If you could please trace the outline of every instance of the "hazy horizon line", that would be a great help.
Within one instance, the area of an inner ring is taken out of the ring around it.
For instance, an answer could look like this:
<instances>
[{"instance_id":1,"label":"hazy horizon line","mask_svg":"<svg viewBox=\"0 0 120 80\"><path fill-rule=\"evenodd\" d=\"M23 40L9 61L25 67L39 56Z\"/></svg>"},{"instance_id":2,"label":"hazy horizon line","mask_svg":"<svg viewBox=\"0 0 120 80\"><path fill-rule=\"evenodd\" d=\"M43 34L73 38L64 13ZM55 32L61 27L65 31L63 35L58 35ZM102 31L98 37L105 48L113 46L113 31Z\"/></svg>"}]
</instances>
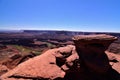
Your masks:
<instances>
[{"instance_id":1,"label":"hazy horizon line","mask_svg":"<svg viewBox=\"0 0 120 80\"><path fill-rule=\"evenodd\" d=\"M76 30L65 30L53 29L1 29L0 31L21 31L28 30L41 31L65 31L78 32L91 32L95 33L93 32L98 33L96 32L101 33L120 33L120 32L110 31L88 31Z\"/></svg>"}]
</instances>

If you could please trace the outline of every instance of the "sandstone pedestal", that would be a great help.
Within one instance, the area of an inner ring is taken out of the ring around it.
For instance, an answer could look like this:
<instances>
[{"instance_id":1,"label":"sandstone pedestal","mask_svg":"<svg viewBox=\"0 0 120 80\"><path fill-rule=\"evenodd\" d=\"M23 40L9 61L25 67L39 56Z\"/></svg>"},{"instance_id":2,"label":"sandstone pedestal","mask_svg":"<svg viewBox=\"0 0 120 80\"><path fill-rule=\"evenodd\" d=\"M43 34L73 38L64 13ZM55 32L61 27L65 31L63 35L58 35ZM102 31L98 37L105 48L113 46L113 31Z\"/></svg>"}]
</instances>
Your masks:
<instances>
[{"instance_id":1,"label":"sandstone pedestal","mask_svg":"<svg viewBox=\"0 0 120 80\"><path fill-rule=\"evenodd\" d=\"M73 38L74 44L75 42L76 49L80 58L81 69L82 68L88 69L88 71L99 73L103 73L102 74L107 72L111 67L109 64L109 61L105 53L105 51L111 43L117 39L117 37L112 36L103 34L100 34L96 35L82 35L74 36Z\"/></svg>"}]
</instances>

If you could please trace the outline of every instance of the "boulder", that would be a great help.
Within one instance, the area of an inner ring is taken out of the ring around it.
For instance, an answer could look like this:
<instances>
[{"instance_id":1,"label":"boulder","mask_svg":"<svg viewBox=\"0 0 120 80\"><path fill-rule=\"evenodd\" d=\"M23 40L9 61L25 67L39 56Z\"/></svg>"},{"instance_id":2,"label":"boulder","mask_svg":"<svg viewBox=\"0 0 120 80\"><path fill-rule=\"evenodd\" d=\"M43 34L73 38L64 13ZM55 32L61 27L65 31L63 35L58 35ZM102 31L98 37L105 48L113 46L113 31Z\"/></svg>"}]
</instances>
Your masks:
<instances>
[{"instance_id":1,"label":"boulder","mask_svg":"<svg viewBox=\"0 0 120 80\"><path fill-rule=\"evenodd\" d=\"M45 52L45 53L41 55L30 59L20 64L12 70L1 76L1 79L4 80L14 79L15 80L24 79L22 80L33 79L43 79L41 80L45 79L49 80L58 79L63 79L66 74L67 71L71 69L70 68L74 65L74 61L78 59L79 58L76 52L75 51L75 46L69 45L70 46L62 47L58 48L49 50ZM62 67L65 66L67 67ZM73 54L75 55L72 55Z\"/></svg>"}]
</instances>

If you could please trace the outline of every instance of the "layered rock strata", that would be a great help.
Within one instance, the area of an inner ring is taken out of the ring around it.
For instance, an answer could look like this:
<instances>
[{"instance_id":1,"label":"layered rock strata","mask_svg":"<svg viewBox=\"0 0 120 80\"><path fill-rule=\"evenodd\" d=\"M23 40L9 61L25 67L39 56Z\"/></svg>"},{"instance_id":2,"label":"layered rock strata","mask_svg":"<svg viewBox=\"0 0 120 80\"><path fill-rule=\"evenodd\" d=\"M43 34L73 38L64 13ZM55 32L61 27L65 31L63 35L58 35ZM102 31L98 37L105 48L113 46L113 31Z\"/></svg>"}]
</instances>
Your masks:
<instances>
[{"instance_id":1,"label":"layered rock strata","mask_svg":"<svg viewBox=\"0 0 120 80\"><path fill-rule=\"evenodd\" d=\"M49 50L44 53L41 55L30 59L20 64L16 67L0 77L0 80L120 80L120 76L118 72L120 72L120 71L116 72L115 70L119 70L118 65L119 60L117 56L116 55L114 59L113 57L114 55L108 53L108 51L106 56L105 52L104 52L107 48L113 41L117 39L116 37L108 35L103 34L101 35L81 35L73 37L73 40L75 44L75 46L71 45L54 49ZM115 69L114 71L112 68L112 67ZM118 61L117 62L113 62L114 61ZM114 65L113 63L114 63L116 64ZM107 56L108 54L108 58ZM110 65L109 63L110 61ZM111 63L112 62L112 65Z\"/></svg>"}]
</instances>

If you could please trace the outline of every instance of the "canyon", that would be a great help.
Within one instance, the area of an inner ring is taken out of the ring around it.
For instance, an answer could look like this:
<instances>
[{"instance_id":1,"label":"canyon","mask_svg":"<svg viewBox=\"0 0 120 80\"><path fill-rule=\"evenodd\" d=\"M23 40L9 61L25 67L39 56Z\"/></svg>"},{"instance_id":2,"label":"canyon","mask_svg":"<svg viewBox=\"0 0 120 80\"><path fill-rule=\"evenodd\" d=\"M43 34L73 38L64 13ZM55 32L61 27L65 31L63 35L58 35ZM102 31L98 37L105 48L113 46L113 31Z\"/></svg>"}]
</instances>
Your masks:
<instances>
[{"instance_id":1,"label":"canyon","mask_svg":"<svg viewBox=\"0 0 120 80\"><path fill-rule=\"evenodd\" d=\"M109 49L110 44L117 40L118 38L114 36L103 34L92 34L90 35L75 35L72 39L73 41L74 42L69 45L67 44L56 47L52 49L49 49L45 51L40 55L36 56L36 54L32 53L23 55L27 57L24 57L19 54L16 54L11 57L12 60L10 61L14 61L16 59L18 60L18 64L15 66L11 68L8 68L5 63L1 65L1 71L6 71L5 73L1 75L0 79L3 80L120 80L120 67L119 69L120 61L120 57L119 53L115 54L116 53L109 52L108 47ZM20 60L17 59L20 58Z\"/></svg>"}]
</instances>

